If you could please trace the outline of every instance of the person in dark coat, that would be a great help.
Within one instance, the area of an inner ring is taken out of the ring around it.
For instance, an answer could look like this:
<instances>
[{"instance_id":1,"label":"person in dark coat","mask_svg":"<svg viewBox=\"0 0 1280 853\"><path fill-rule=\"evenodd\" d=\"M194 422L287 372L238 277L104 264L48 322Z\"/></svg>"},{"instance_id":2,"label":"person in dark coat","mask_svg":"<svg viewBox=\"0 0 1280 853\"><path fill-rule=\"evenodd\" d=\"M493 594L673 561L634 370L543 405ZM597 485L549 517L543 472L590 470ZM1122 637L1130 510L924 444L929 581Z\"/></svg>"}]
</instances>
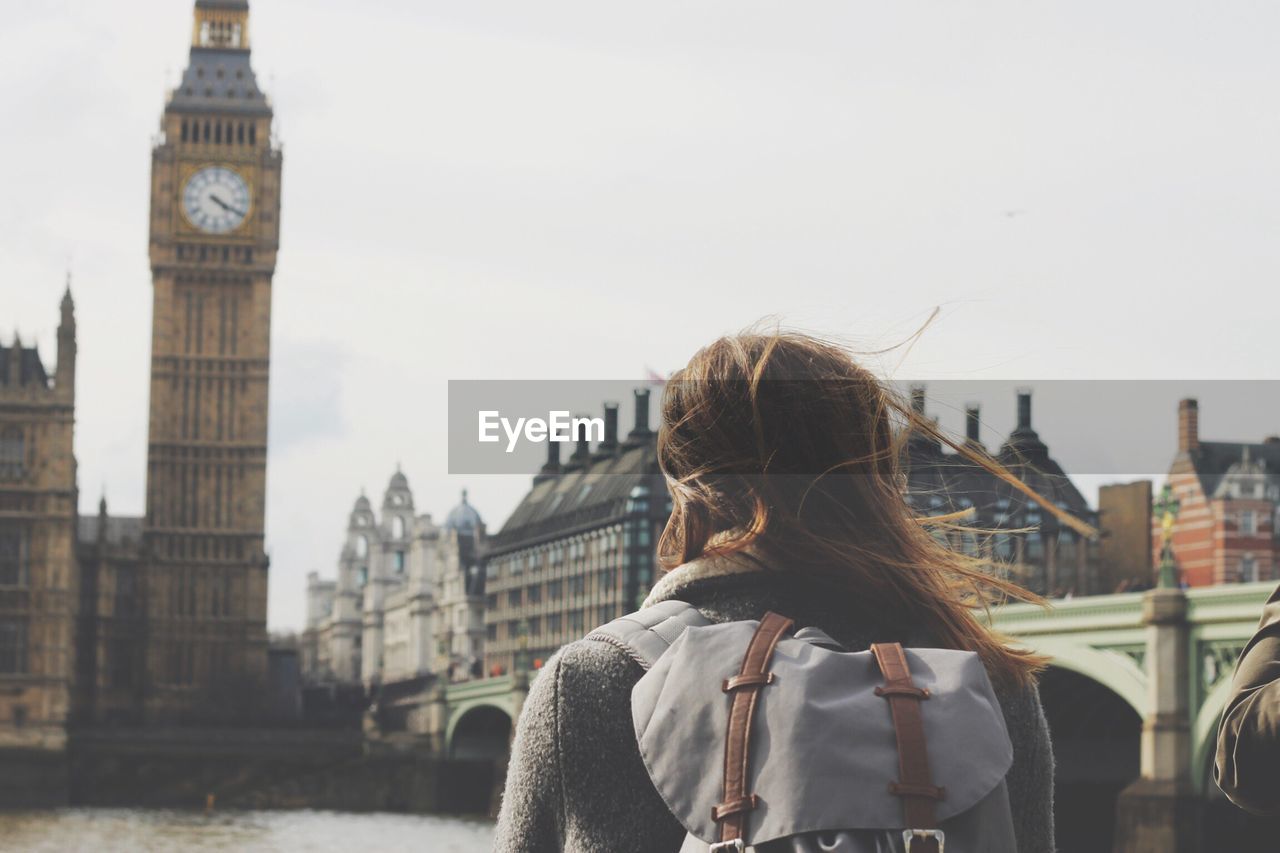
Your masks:
<instances>
[{"instance_id":1,"label":"person in dark coat","mask_svg":"<svg viewBox=\"0 0 1280 853\"><path fill-rule=\"evenodd\" d=\"M1265 604L1258 630L1245 648L1237 664L1219 730L1214 771L1215 781L1232 802L1246 810L1259 815L1280 815L1280 587Z\"/></svg>"}]
</instances>

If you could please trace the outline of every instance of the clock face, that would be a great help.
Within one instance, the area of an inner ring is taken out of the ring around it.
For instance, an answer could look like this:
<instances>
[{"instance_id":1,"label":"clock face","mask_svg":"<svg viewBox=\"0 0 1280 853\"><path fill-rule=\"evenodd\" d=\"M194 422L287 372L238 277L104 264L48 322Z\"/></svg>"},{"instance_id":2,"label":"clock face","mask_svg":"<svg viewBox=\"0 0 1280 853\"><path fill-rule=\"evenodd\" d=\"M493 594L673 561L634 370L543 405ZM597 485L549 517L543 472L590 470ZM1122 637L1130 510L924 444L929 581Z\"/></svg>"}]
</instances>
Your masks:
<instances>
[{"instance_id":1,"label":"clock face","mask_svg":"<svg viewBox=\"0 0 1280 853\"><path fill-rule=\"evenodd\" d=\"M188 220L199 230L213 234L224 234L234 230L242 223L248 214L251 200L248 185L241 176L229 168L218 166L209 166L201 169L194 173L187 182L183 191L182 208Z\"/></svg>"}]
</instances>

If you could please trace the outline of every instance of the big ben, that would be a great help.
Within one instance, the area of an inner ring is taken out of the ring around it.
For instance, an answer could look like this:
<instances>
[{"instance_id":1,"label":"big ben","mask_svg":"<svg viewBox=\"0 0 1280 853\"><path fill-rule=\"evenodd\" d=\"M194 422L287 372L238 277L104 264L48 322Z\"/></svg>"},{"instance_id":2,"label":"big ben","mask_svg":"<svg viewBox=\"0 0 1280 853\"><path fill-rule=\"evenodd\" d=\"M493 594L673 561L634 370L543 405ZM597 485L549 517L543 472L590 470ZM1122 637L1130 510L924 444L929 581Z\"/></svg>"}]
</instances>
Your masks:
<instances>
[{"instance_id":1,"label":"big ben","mask_svg":"<svg viewBox=\"0 0 1280 853\"><path fill-rule=\"evenodd\" d=\"M145 717L152 722L212 722L251 717L265 682L267 661L266 607L268 563L264 548L268 391L272 282L278 248L282 155L272 135L272 109L251 68L248 0L196 0L189 65L167 101L152 158L150 252L154 295L145 527L145 680L139 697Z\"/></svg>"}]
</instances>

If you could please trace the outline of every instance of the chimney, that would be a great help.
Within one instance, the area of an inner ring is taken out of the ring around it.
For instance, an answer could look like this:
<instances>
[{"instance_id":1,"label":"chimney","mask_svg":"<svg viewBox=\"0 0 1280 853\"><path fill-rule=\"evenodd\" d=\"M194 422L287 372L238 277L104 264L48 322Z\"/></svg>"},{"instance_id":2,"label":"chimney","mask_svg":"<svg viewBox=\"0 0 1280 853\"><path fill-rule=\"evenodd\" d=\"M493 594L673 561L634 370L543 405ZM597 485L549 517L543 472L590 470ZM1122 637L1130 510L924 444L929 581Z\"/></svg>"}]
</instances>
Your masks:
<instances>
[{"instance_id":1,"label":"chimney","mask_svg":"<svg viewBox=\"0 0 1280 853\"><path fill-rule=\"evenodd\" d=\"M646 388L639 388L634 390L635 414L633 430L627 435L628 442L639 443L648 438L651 433L649 426L649 408L650 390Z\"/></svg>"},{"instance_id":2,"label":"chimney","mask_svg":"<svg viewBox=\"0 0 1280 853\"><path fill-rule=\"evenodd\" d=\"M579 468L586 465L590 457L590 426L585 426L578 430L575 449L568 461L567 468ZM587 416L576 414L575 419L587 420Z\"/></svg>"},{"instance_id":3,"label":"chimney","mask_svg":"<svg viewBox=\"0 0 1280 853\"><path fill-rule=\"evenodd\" d=\"M618 448L618 404L614 402L606 402L604 406L604 420L605 426L603 440L598 444L596 454L598 456L612 455Z\"/></svg>"},{"instance_id":4,"label":"chimney","mask_svg":"<svg viewBox=\"0 0 1280 853\"><path fill-rule=\"evenodd\" d=\"M969 443L981 446L980 435L980 409L978 404L974 403L970 403L966 405L965 413L966 423L966 439Z\"/></svg>"},{"instance_id":5,"label":"chimney","mask_svg":"<svg viewBox=\"0 0 1280 853\"><path fill-rule=\"evenodd\" d=\"M1198 401L1193 398L1185 398L1179 402L1178 411L1178 452L1191 452L1199 449L1198 421Z\"/></svg>"},{"instance_id":6,"label":"chimney","mask_svg":"<svg viewBox=\"0 0 1280 853\"><path fill-rule=\"evenodd\" d=\"M914 413L919 416L923 416L925 412L925 393L926 389L924 385L913 385L910 390L911 400L911 406Z\"/></svg>"},{"instance_id":7,"label":"chimney","mask_svg":"<svg viewBox=\"0 0 1280 853\"><path fill-rule=\"evenodd\" d=\"M536 483L554 476L560 473L561 468L560 461L560 444L559 442L548 439L547 444L547 460L538 473L534 478L534 482Z\"/></svg>"},{"instance_id":8,"label":"chimney","mask_svg":"<svg viewBox=\"0 0 1280 853\"><path fill-rule=\"evenodd\" d=\"M1031 401L1032 393L1030 389L1026 388L1018 389L1017 396L1017 430L1026 432L1032 430L1031 421Z\"/></svg>"}]
</instances>

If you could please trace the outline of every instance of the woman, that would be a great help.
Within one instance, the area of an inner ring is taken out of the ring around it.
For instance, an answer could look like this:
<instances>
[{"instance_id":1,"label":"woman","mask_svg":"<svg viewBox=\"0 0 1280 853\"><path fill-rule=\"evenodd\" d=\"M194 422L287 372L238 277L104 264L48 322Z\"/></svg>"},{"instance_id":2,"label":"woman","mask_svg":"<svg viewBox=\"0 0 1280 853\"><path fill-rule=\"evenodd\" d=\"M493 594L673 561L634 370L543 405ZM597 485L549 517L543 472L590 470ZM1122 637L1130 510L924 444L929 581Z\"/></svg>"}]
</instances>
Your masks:
<instances>
[{"instance_id":1,"label":"woman","mask_svg":"<svg viewBox=\"0 0 1280 853\"><path fill-rule=\"evenodd\" d=\"M657 453L671 493L672 512L658 548L665 565L675 566L656 583L644 606L675 597L692 604L713 622L759 618L770 610L821 629L851 650L866 650L872 642L901 642L969 650L981 656L1000 699L1015 753L1007 782L1020 853L1053 852L1052 752L1034 678L1042 660L1005 645L973 613L999 595L1034 598L991 575L979 561L942 546L904 501L898 463L903 431L894 429L895 416L951 445L1009 481L992 460L952 443L906 407L840 348L798 334L746 334L719 340L702 350L667 384ZM561 851L660 853L679 850L686 831L668 811L645 771L633 730L629 694L643 671L626 654L608 643L581 639L552 656L533 684L519 720L497 830L496 851Z\"/></svg>"}]
</instances>

